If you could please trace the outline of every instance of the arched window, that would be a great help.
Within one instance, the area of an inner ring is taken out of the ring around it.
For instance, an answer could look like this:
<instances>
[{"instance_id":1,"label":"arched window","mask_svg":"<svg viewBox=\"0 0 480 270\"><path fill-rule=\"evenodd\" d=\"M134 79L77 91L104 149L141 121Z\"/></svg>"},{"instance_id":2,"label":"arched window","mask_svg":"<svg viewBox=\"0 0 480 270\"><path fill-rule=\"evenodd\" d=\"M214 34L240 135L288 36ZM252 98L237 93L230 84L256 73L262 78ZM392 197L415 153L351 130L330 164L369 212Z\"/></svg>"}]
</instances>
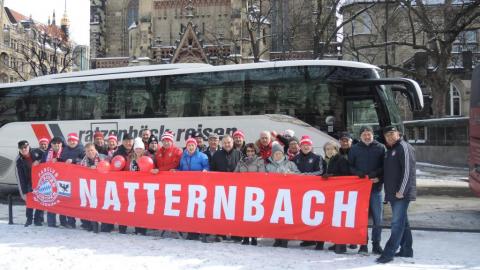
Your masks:
<instances>
[{"instance_id":1,"label":"arched window","mask_svg":"<svg viewBox=\"0 0 480 270\"><path fill-rule=\"evenodd\" d=\"M461 97L460 92L457 87L453 84L450 85L450 90L447 95L446 104L446 114L449 116L459 116L462 114L461 105Z\"/></svg>"}]
</instances>

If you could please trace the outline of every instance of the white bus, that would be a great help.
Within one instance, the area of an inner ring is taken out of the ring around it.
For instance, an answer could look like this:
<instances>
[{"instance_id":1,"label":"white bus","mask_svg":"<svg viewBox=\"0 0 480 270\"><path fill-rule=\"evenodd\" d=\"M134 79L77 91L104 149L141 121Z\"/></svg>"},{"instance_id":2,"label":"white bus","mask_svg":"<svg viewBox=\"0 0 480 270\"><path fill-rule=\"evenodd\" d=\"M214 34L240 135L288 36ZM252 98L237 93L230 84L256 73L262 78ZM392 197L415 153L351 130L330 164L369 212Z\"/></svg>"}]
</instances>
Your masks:
<instances>
[{"instance_id":1,"label":"white bus","mask_svg":"<svg viewBox=\"0 0 480 270\"><path fill-rule=\"evenodd\" d=\"M357 62L326 60L307 60L219 66L201 65L167 65L99 70L51 76L25 82L0 85L0 188L14 187L16 183L14 171L18 140L27 139L34 148L39 138L58 136L62 137L71 132L78 132L82 143L91 142L93 133L99 129L107 136L113 134L121 140L126 133L137 136L142 129L148 128L159 137L167 128L175 133L177 143L183 146L183 142L197 130L206 136L211 132L223 135L239 129L244 131L247 142L255 142L261 130L275 130L279 132L288 129L295 130L296 136L311 135L319 154L323 144L338 132L348 131L356 136L362 124L371 123L378 133L383 126L394 124L403 131L402 124L394 91L399 91L407 98L412 110L422 110L423 98L419 85L414 81L405 78L395 79L382 78L380 68L371 65Z\"/></svg>"}]
</instances>

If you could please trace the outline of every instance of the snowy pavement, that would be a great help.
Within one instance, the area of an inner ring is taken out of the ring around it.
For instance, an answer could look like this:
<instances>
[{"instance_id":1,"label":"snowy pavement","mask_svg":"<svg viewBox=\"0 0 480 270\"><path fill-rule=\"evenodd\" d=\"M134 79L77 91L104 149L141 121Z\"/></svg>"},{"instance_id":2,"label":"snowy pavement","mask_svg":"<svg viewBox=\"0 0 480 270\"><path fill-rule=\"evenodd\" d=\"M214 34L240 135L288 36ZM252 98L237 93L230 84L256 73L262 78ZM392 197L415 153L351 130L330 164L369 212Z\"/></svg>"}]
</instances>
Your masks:
<instances>
[{"instance_id":1,"label":"snowy pavement","mask_svg":"<svg viewBox=\"0 0 480 270\"><path fill-rule=\"evenodd\" d=\"M376 255L358 255L353 249L341 256L329 251L317 251L310 248L298 247L298 241L291 241L288 249L271 247L272 239L261 239L258 246L244 246L233 242L213 243L205 243L167 237L163 238L155 231L151 231L148 236L138 236L133 234L121 235L116 232L95 234L78 229L38 227L33 226L26 228L22 225L25 219L22 205L14 207L15 225L7 225L7 205L0 205L0 270L17 269L79 269L83 270L94 269L224 269L404 269L480 269L480 258L477 253L480 246L480 233L458 233L413 231L415 258L397 258L394 262L387 265L379 265L374 262ZM389 230L383 230L383 246L389 235Z\"/></svg>"}]
</instances>

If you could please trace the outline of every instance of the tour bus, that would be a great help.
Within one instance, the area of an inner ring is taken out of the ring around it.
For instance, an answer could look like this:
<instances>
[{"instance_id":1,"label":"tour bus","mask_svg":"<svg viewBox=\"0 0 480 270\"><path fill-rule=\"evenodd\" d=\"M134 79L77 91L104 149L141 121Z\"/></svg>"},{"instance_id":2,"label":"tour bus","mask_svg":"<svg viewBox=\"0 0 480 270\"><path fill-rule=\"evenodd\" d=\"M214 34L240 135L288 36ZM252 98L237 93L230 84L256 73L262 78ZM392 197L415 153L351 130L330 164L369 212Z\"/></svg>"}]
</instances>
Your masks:
<instances>
[{"instance_id":1,"label":"tour bus","mask_svg":"<svg viewBox=\"0 0 480 270\"><path fill-rule=\"evenodd\" d=\"M469 184L471 188L477 196L480 196L480 64L473 71L471 84L470 105L469 135L469 141L470 145L469 150L469 167L470 171L469 176Z\"/></svg>"},{"instance_id":2,"label":"tour bus","mask_svg":"<svg viewBox=\"0 0 480 270\"><path fill-rule=\"evenodd\" d=\"M317 153L323 154L322 146L340 132L347 131L358 137L358 131L363 124L372 124L376 134L381 139L381 128L387 125L395 125L403 132L403 127L398 108L399 97L405 96L412 110L422 110L423 98L419 85L413 80L402 78L382 78L382 71L376 66L357 62L329 60L308 60L304 61L285 61L221 66L199 65L163 65L144 67L121 68L114 70L95 70L86 72L57 75L24 82L0 85L0 188L13 187L16 183L14 171L15 159L18 154L17 141L27 139L33 147L37 147L39 138L65 137L69 132L76 132L83 144L92 140L94 132L101 131L105 136L116 135L120 141L125 134L140 136L141 130L148 128L159 137L166 129L174 132L177 145L183 147L185 142L196 130L206 137L212 132L222 136L241 129L245 134L247 142L254 142L263 130L282 132L288 129L295 130L295 136L309 135L312 139ZM396 96L395 91L402 93Z\"/></svg>"}]
</instances>

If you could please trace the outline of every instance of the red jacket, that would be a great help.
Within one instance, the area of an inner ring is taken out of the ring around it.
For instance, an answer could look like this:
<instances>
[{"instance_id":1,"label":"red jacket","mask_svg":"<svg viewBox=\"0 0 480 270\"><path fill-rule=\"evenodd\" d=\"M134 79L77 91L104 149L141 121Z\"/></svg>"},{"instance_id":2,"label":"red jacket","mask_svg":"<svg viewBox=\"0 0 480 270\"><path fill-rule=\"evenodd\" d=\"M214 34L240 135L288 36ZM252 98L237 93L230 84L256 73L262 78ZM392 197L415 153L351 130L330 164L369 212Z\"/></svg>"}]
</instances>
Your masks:
<instances>
[{"instance_id":1,"label":"red jacket","mask_svg":"<svg viewBox=\"0 0 480 270\"><path fill-rule=\"evenodd\" d=\"M155 155L155 162L157 166L157 168L161 171L168 171L172 169L177 169L180 163L180 160L182 155L182 151L180 148L173 146L172 145L169 149L162 147L158 149Z\"/></svg>"}]
</instances>

